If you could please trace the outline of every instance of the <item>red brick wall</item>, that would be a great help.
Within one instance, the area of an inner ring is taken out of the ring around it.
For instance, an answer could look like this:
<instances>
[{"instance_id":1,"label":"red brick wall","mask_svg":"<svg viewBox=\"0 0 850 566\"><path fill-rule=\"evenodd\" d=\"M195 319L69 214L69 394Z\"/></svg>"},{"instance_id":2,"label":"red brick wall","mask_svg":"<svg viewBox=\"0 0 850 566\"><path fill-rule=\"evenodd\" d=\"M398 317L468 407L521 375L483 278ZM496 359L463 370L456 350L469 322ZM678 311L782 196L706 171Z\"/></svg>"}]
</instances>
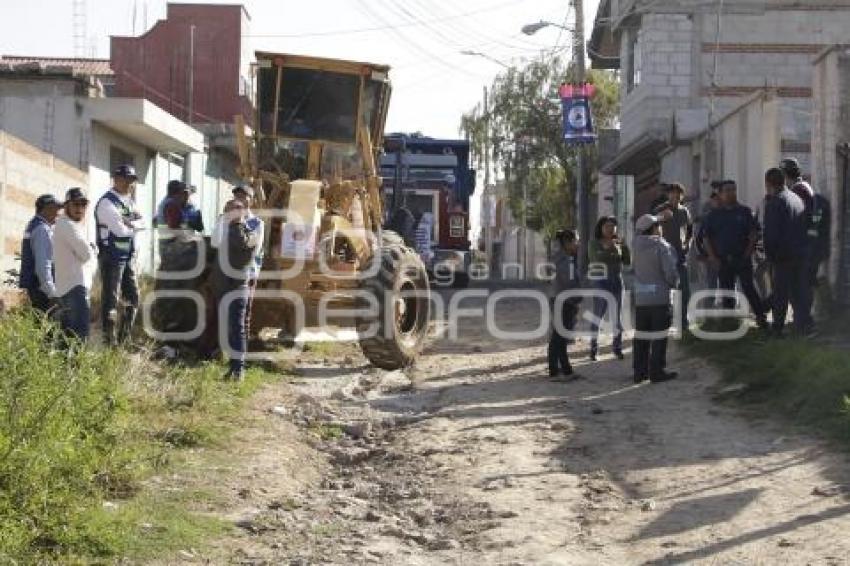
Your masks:
<instances>
[{"instance_id":1,"label":"red brick wall","mask_svg":"<svg viewBox=\"0 0 850 566\"><path fill-rule=\"evenodd\" d=\"M146 98L184 121L189 121L189 91L190 27L194 24L194 73L193 118L195 123L232 122L235 114L242 113L251 124L250 105L239 95L242 7L237 5L217 6L209 5L168 4L167 17L140 37L111 37L111 66L116 76L115 96Z\"/></svg>"}]
</instances>

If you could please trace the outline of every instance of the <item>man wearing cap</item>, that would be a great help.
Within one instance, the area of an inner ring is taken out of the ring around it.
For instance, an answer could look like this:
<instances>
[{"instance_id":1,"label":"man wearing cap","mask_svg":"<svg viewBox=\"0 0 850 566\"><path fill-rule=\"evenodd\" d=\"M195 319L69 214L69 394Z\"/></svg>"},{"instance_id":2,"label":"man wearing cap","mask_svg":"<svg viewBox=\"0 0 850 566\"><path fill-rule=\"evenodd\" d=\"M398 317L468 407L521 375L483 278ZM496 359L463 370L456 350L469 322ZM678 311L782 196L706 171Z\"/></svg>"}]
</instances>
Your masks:
<instances>
[{"instance_id":1,"label":"man wearing cap","mask_svg":"<svg viewBox=\"0 0 850 566\"><path fill-rule=\"evenodd\" d=\"M245 329L248 334L251 330L251 318L255 292L264 256L264 221L254 214L251 209L255 195L253 187L248 184L242 184L233 189L234 199L242 203L245 209L245 223L251 238L251 244L255 251L254 259L248 268L248 287L247 304L245 314Z\"/></svg>"},{"instance_id":2,"label":"man wearing cap","mask_svg":"<svg viewBox=\"0 0 850 566\"><path fill-rule=\"evenodd\" d=\"M54 234L54 253L56 273L56 288L61 308L60 323L66 334L74 336L83 341L88 338L90 325L90 294L92 275L91 263L95 256L97 248L87 237L83 223L89 202L81 188L72 188L67 191L64 205L65 215L57 219Z\"/></svg>"},{"instance_id":3,"label":"man wearing cap","mask_svg":"<svg viewBox=\"0 0 850 566\"><path fill-rule=\"evenodd\" d=\"M135 235L143 229L141 214L137 210L131 194L138 177L132 165L120 165L113 171L113 187L100 198L95 209L96 232L98 251L98 261L102 285L102 319L104 342L108 345L114 345L129 338L139 305L139 293L134 263L136 255ZM126 304L118 328L119 317L118 308L119 294Z\"/></svg>"},{"instance_id":4,"label":"man wearing cap","mask_svg":"<svg viewBox=\"0 0 850 566\"><path fill-rule=\"evenodd\" d=\"M683 330L687 328L687 310L690 299L690 288L687 261L687 257L693 237L693 223L689 210L682 204L685 194L685 187L679 183L673 183L668 186L668 197L667 201L656 207L653 214L662 218L662 236L672 247L676 256L679 275L679 287L681 292L682 312L682 326Z\"/></svg>"},{"instance_id":5,"label":"man wearing cap","mask_svg":"<svg viewBox=\"0 0 850 566\"><path fill-rule=\"evenodd\" d=\"M53 229L58 213L62 206L60 202L52 195L46 194L38 197L35 203L36 213L27 225L23 236L19 287L26 290L32 306L39 311L47 312L57 297L54 279L53 252Z\"/></svg>"},{"instance_id":6,"label":"man wearing cap","mask_svg":"<svg viewBox=\"0 0 850 566\"><path fill-rule=\"evenodd\" d=\"M243 380L247 345L246 311L248 300L248 278L249 268L256 256L256 240L246 223L248 211L241 200L233 199L227 203L217 228L221 230L219 245L220 254L212 269L211 278L213 291L218 303L217 311L218 319L217 325L219 337L226 340L229 351L229 368L225 378L239 381Z\"/></svg>"},{"instance_id":7,"label":"man wearing cap","mask_svg":"<svg viewBox=\"0 0 850 566\"><path fill-rule=\"evenodd\" d=\"M817 262L815 258L818 247L818 233L815 227L814 217L815 203L815 193L812 187L803 177L799 162L792 157L781 161L780 167L785 177L787 187L802 200L804 207L804 228L806 232L806 236L803 242L803 253L799 254L799 269L805 273L808 280L803 280L801 284L798 308L804 312L798 313L795 309L795 319L801 319L802 326L797 326L798 330L808 334L813 331L814 323L812 316L812 311L814 300L814 287L816 283Z\"/></svg>"},{"instance_id":8,"label":"man wearing cap","mask_svg":"<svg viewBox=\"0 0 850 566\"><path fill-rule=\"evenodd\" d=\"M666 372L667 336L672 320L671 290L677 286L678 280L677 260L673 248L662 237L661 218L653 215L643 215L636 222L636 236L633 243L634 297L635 304L634 371L634 382L639 383L648 379L653 382L662 382L671 380L677 377L676 372Z\"/></svg>"},{"instance_id":9,"label":"man wearing cap","mask_svg":"<svg viewBox=\"0 0 850 566\"><path fill-rule=\"evenodd\" d=\"M765 172L765 187L767 195L765 202L764 225L764 247L766 256L771 265L773 295L771 302L774 336L781 337L784 329L789 300L794 310L794 326L799 333L804 334L808 332L811 326L810 313L807 309L805 287L809 285L808 277L803 267L807 258L805 205L802 199L787 187L782 170L774 168Z\"/></svg>"}]
</instances>

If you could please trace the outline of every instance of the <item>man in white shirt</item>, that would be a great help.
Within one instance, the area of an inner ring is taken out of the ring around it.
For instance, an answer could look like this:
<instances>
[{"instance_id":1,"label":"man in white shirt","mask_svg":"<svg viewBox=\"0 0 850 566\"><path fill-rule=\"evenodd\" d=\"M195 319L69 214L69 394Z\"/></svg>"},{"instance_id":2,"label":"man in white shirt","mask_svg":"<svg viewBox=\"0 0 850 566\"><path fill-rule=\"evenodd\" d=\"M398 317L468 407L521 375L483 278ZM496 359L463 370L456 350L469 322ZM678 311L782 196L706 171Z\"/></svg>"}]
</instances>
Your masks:
<instances>
[{"instance_id":1,"label":"man in white shirt","mask_svg":"<svg viewBox=\"0 0 850 566\"><path fill-rule=\"evenodd\" d=\"M102 321L104 342L108 345L115 345L128 339L134 323L139 303L139 294L135 266L136 249L135 234L143 229L142 218L132 198L133 188L138 178L133 165L119 165L113 173L113 188L106 192L98 201L95 212L99 267L102 285ZM118 328L119 316L118 311L119 293L126 305ZM116 328L119 333L116 340Z\"/></svg>"},{"instance_id":2,"label":"man in white shirt","mask_svg":"<svg viewBox=\"0 0 850 566\"><path fill-rule=\"evenodd\" d=\"M89 202L86 196L80 188L72 188L67 191L64 205L65 215L58 219L55 226L53 242L56 290L61 307L60 325L65 333L84 341L88 338L90 325L90 292L92 277L92 262L97 250L96 246L88 240L83 223Z\"/></svg>"}]
</instances>

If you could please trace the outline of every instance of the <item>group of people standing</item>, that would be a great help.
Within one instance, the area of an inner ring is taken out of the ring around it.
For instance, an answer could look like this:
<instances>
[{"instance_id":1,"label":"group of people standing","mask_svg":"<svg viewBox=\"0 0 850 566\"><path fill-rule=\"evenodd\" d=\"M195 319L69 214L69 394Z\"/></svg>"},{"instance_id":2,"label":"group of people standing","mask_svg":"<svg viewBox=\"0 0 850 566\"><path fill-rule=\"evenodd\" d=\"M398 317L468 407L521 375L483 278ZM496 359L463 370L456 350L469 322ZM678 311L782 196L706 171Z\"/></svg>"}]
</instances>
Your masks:
<instances>
[{"instance_id":1,"label":"group of people standing","mask_svg":"<svg viewBox=\"0 0 850 566\"><path fill-rule=\"evenodd\" d=\"M556 234L554 296L586 286L606 292L608 298L594 297L592 304L594 323L591 328L590 361L597 361L599 322L607 313L613 328L613 354L624 360L621 312L624 290L623 272L629 265L633 268L634 340L633 364L634 381L664 382L678 377L666 369L667 336L673 321L672 290L679 290L682 331L691 325L688 314L691 292L689 258L695 257L704 267L705 288L722 290L721 306L725 309L749 305L757 324L770 337L784 337L789 302L794 311L794 334L807 337L814 335L813 300L819 266L829 257L831 211L827 200L803 180L798 161L786 158L779 167L767 170L761 222L752 209L738 202L736 181L725 180L712 183L712 194L696 229L691 213L685 205L686 187L677 183L664 186L664 194L651 204L651 212L638 217L631 249L619 237L615 217L600 217L588 248L588 272L579 274L577 256L580 247L576 231L562 230ZM575 327L582 298L572 293L566 301L554 301L563 308L553 315L563 324L553 326L549 347L549 374L554 379L573 379L575 375L567 353L568 335ZM755 285L756 262L760 271L768 274L769 281L760 294Z\"/></svg>"},{"instance_id":2,"label":"group of people standing","mask_svg":"<svg viewBox=\"0 0 850 566\"><path fill-rule=\"evenodd\" d=\"M22 243L19 287L25 290L33 307L56 318L66 336L85 342L90 334L92 284L96 263L101 285L101 325L103 340L107 346L116 346L130 340L139 307L139 285L136 266L138 248L137 234L148 228L133 199L138 178L133 165L120 165L112 172L113 186L97 201L94 212L95 242L90 241L85 224L89 200L80 187L68 189L63 202L48 193L35 201L35 215L26 226ZM229 379L243 379L251 307L262 260L264 222L250 211L254 193L249 185L238 185L216 223L210 243L216 249L226 247L229 269L214 262L212 280L216 298L230 297L225 323L230 351ZM161 272L191 269L187 264L199 260L197 242L203 239L202 213L189 201L193 188L176 179L168 184L167 195L159 205L153 224L158 230Z\"/></svg>"}]
</instances>

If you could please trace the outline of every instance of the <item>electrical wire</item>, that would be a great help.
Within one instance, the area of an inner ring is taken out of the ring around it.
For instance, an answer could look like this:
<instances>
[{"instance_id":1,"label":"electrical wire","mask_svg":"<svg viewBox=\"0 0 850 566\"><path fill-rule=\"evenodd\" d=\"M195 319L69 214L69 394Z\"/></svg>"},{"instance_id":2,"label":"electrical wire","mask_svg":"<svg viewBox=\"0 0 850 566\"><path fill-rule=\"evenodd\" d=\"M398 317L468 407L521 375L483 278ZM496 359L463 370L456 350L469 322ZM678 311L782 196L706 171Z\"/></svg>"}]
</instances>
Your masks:
<instances>
[{"instance_id":1,"label":"electrical wire","mask_svg":"<svg viewBox=\"0 0 850 566\"><path fill-rule=\"evenodd\" d=\"M424 55L430 59L449 69L459 73L465 76L476 73L470 73L469 69L463 68L443 58L436 55L416 42L411 37L402 35L396 28L390 27L386 32L396 38L398 44L408 50L414 50ZM372 17L376 20L386 25L389 24L383 15L368 4L368 0L358 0L359 5ZM480 75L479 78L486 78Z\"/></svg>"},{"instance_id":2,"label":"electrical wire","mask_svg":"<svg viewBox=\"0 0 850 566\"><path fill-rule=\"evenodd\" d=\"M523 3L526 0L512 0L498 5L444 17L436 18L423 22L411 22L395 24L391 24L387 22L380 26L339 30L322 32L315 32L288 34L247 34L242 37L259 38L298 38L321 37L340 35L349 35L374 32L413 27L456 19L460 19L476 15L498 11L511 6Z\"/></svg>"},{"instance_id":3,"label":"electrical wire","mask_svg":"<svg viewBox=\"0 0 850 566\"><path fill-rule=\"evenodd\" d=\"M510 43L504 40L504 38L496 37L483 33L479 30L480 26L463 27L454 19L449 19L443 24L446 28L450 28L452 33L456 34L461 37L470 37L479 40L490 41L505 48L513 50L535 51L540 50L542 46L534 42L525 41L523 34L518 34L514 36L517 41ZM430 6L421 0L408 0L417 4L418 7L426 13L432 12L436 9L443 11L450 12L450 10L442 4L436 1L432 1Z\"/></svg>"}]
</instances>

